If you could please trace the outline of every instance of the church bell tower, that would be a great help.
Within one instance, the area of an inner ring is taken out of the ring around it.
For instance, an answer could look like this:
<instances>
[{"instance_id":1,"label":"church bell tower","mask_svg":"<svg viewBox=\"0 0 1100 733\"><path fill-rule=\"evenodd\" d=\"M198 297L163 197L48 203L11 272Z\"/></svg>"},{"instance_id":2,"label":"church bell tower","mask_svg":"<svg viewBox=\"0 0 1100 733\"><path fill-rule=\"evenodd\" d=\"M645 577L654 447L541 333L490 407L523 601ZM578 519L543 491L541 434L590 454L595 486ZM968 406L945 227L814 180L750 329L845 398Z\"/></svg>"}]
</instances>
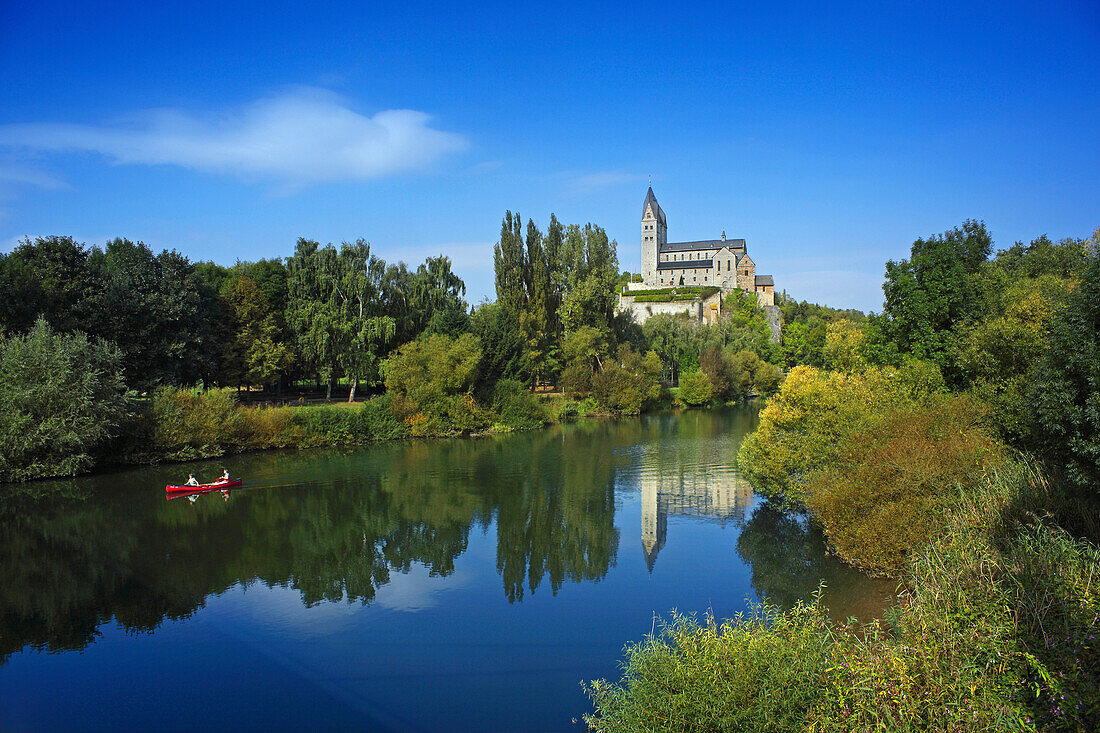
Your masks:
<instances>
[{"instance_id":1,"label":"church bell tower","mask_svg":"<svg viewBox=\"0 0 1100 733\"><path fill-rule=\"evenodd\" d=\"M644 283L648 285L658 285L657 269L658 255L661 245L667 244L667 225L665 214L658 203L651 187L649 187L643 206L641 226L641 272Z\"/></svg>"}]
</instances>

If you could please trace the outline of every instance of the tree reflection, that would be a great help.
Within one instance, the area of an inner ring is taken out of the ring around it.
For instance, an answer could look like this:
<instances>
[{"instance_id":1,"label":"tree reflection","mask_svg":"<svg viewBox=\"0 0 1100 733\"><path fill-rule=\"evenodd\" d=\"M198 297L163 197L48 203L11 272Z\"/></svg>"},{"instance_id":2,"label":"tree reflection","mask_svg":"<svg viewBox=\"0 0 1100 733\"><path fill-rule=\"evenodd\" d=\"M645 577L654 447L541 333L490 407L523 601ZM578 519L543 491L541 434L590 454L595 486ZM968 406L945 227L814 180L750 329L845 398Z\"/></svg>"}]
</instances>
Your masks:
<instances>
[{"instance_id":1,"label":"tree reflection","mask_svg":"<svg viewBox=\"0 0 1100 733\"><path fill-rule=\"evenodd\" d=\"M516 602L548 580L553 593L566 581L602 579L614 562L619 538L613 524L615 463L597 459L600 450L612 454L613 431L549 431L489 439L407 443L358 452L284 455L248 457L253 473L277 475L291 485L284 488L235 492L228 503L215 494L194 501L168 501L148 490L152 480L100 478L98 488L84 495L46 490L8 495L0 509L0 661L27 645L53 650L78 650L94 640L99 626L112 618L132 632L154 630L163 620L187 617L204 604L207 596L256 581L296 589L306 605L339 600L369 603L394 572L404 573L420 563L434 576L454 573L456 558L466 550L471 526L496 524L498 565L507 598ZM151 470L126 475L152 476Z\"/></svg>"},{"instance_id":2,"label":"tree reflection","mask_svg":"<svg viewBox=\"0 0 1100 733\"><path fill-rule=\"evenodd\" d=\"M894 583L888 580L874 581L827 553L823 533L804 515L788 512L769 502L764 502L756 507L737 540L737 554L752 567L752 585L758 597L787 609L799 601L809 601L821 582L825 583L824 600L835 618L842 619L852 616L863 619L878 618L894 599Z\"/></svg>"}]
</instances>

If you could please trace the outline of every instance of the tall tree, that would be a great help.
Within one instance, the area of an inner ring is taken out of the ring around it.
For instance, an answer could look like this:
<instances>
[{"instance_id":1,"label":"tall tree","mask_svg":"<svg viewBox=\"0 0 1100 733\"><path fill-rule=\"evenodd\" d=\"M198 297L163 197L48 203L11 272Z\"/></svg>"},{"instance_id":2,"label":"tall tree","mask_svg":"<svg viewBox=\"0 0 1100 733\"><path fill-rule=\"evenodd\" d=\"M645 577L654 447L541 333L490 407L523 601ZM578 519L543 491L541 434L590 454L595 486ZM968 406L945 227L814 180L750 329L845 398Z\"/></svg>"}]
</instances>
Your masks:
<instances>
[{"instance_id":1,"label":"tall tree","mask_svg":"<svg viewBox=\"0 0 1100 733\"><path fill-rule=\"evenodd\" d=\"M331 295L332 285L338 271L336 260L338 256L333 246L321 248L318 242L301 238L297 243L295 253L288 261L288 300L286 314L288 326L294 335L297 348L305 368L324 382L327 387L327 399L331 399L333 385L338 373L338 365L341 316Z\"/></svg>"},{"instance_id":2,"label":"tall tree","mask_svg":"<svg viewBox=\"0 0 1100 733\"><path fill-rule=\"evenodd\" d=\"M457 333L465 330L467 305L464 299L466 288L462 279L452 271L450 259L443 255L427 258L424 264L420 265L412 279L411 309L415 317L415 330L417 335L426 329L436 333Z\"/></svg>"},{"instance_id":3,"label":"tall tree","mask_svg":"<svg viewBox=\"0 0 1100 733\"><path fill-rule=\"evenodd\" d=\"M38 316L44 317L51 326L62 331L88 330L87 317L96 285L87 263L89 253L84 244L75 242L70 236L47 236L24 240L9 254L0 259L0 283L3 287L4 297L0 303L0 327L13 332L27 332Z\"/></svg>"},{"instance_id":4,"label":"tall tree","mask_svg":"<svg viewBox=\"0 0 1100 733\"><path fill-rule=\"evenodd\" d=\"M369 384L377 379L380 352L395 337L396 323L392 317L383 314L380 293L386 267L385 262L370 254L370 245L360 238L354 243L344 243L339 251L340 281L333 283L332 296L342 308L341 347L340 361L351 382L348 402L354 401L360 378L366 378Z\"/></svg>"},{"instance_id":5,"label":"tall tree","mask_svg":"<svg viewBox=\"0 0 1100 733\"><path fill-rule=\"evenodd\" d=\"M214 330L209 328L202 304L215 297L187 259L177 252L165 250L156 256L145 243L116 238L102 250L94 248L88 258L89 267L101 286L90 302L89 329L91 333L113 341L120 347L127 384L135 389L148 390L159 384L183 385L196 383L204 373L203 355L213 349Z\"/></svg>"},{"instance_id":6,"label":"tall tree","mask_svg":"<svg viewBox=\"0 0 1100 733\"><path fill-rule=\"evenodd\" d=\"M932 361L942 368L949 366L949 353L953 349L958 327L974 314L976 302L970 280L988 258L992 247L992 240L982 221L968 220L946 233L914 241L909 260L889 261L886 266L884 314L887 318L892 338L902 352Z\"/></svg>"}]
</instances>

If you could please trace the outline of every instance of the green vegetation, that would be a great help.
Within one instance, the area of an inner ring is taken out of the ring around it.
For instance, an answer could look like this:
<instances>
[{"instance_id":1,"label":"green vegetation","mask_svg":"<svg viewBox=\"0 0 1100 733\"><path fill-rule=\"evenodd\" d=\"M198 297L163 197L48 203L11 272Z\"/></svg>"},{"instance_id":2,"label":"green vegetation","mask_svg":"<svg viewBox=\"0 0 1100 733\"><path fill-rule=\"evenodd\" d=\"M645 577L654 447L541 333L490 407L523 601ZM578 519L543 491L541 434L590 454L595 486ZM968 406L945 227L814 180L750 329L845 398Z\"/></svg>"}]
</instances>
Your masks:
<instances>
[{"instance_id":1,"label":"green vegetation","mask_svg":"<svg viewBox=\"0 0 1100 733\"><path fill-rule=\"evenodd\" d=\"M624 290L623 294L634 298L635 302L663 302L690 301L704 299L717 293L721 289L713 287L683 287L655 289L634 290L630 291Z\"/></svg>"},{"instance_id":2,"label":"green vegetation","mask_svg":"<svg viewBox=\"0 0 1100 733\"><path fill-rule=\"evenodd\" d=\"M25 336L0 337L0 441L0 482L47 476L73 475L87 469L93 462L96 451L102 449L127 417L129 407L122 378L121 356L116 348L102 341L92 341L82 334L56 333L41 317Z\"/></svg>"},{"instance_id":3,"label":"green vegetation","mask_svg":"<svg viewBox=\"0 0 1100 733\"><path fill-rule=\"evenodd\" d=\"M597 711L587 721L599 731L686 730L1090 730L1100 726L1100 562L1097 481L1100 472L1100 230L1090 239L1052 243L1044 237L988 258L993 244L981 222L968 221L950 232L914 242L911 259L887 264L885 312L865 319L814 313L802 329L788 327L784 353L798 364L761 412L759 427L740 447L740 468L769 502L757 512L766 518L803 511L841 559L865 570L898 578L906 592L884 622L836 626L820 599L784 613L766 605L755 615L720 623L675 617L662 633L628 649L623 680L589 687ZM720 358L706 354L707 371L724 377L732 372Z\"/></svg>"}]
</instances>

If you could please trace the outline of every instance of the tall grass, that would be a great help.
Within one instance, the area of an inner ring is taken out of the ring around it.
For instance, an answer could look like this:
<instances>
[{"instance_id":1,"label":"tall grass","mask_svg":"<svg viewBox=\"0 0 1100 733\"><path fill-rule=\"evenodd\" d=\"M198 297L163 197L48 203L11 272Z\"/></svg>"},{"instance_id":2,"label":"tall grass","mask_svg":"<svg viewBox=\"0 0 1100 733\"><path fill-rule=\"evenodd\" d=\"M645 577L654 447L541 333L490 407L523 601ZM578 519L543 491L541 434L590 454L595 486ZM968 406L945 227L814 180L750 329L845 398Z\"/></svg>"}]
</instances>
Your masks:
<instances>
[{"instance_id":1,"label":"tall grass","mask_svg":"<svg viewBox=\"0 0 1100 733\"><path fill-rule=\"evenodd\" d=\"M876 622L867 627L832 624L818 600L783 613L766 607L759 613L720 624L698 624L675 617L663 633L627 648L623 679L617 682L597 681L587 689L597 708L587 721L597 731L858 730L986 731L1095 730L1100 726L1100 653L1095 642L1100 622L1100 551L1053 525L1041 510L1050 500L1049 488L1026 462L1014 461L992 468L947 506L943 531L911 557L902 600L885 626Z\"/></svg>"}]
</instances>

